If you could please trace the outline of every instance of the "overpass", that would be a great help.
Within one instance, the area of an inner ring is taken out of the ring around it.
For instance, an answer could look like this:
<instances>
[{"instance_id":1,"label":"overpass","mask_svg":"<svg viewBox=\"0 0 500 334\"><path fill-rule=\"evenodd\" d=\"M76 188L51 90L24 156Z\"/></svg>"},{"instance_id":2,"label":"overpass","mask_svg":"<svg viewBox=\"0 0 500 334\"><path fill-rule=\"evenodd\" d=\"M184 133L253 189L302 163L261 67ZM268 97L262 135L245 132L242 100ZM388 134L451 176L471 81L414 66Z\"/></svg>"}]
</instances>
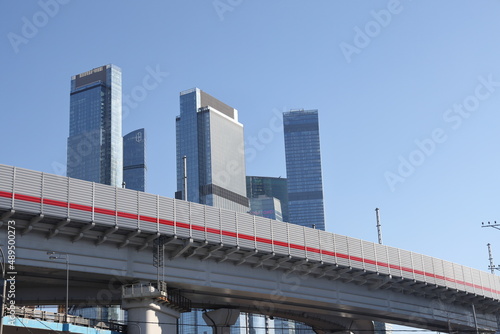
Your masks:
<instances>
[{"instance_id":1,"label":"overpass","mask_svg":"<svg viewBox=\"0 0 500 334\"><path fill-rule=\"evenodd\" d=\"M445 332L496 331L499 323L500 279L492 274L428 256L323 231L127 189L123 189L0 164L0 240L5 250L8 245L15 245L15 304L20 305L65 303L66 266L64 262L50 260L47 255L48 250L65 254L70 266L69 300L72 305L122 304L129 314L129 332L146 334L162 327L167 333L175 327L175 320L186 307L172 300L174 295L189 301L189 306L208 309L237 310L303 321L319 333L372 331L371 321L380 321Z\"/></svg>"}]
</instances>

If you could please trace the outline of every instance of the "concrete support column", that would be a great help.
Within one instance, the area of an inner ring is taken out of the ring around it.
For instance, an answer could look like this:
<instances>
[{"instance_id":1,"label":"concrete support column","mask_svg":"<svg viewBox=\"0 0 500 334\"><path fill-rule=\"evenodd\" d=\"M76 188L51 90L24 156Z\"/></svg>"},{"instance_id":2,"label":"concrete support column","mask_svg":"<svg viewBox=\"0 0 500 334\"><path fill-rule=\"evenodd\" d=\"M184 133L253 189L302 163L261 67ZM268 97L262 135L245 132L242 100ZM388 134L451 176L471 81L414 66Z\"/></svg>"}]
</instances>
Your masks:
<instances>
[{"instance_id":1,"label":"concrete support column","mask_svg":"<svg viewBox=\"0 0 500 334\"><path fill-rule=\"evenodd\" d=\"M219 309L214 311L204 312L202 316L207 325L211 326L213 329L213 334L230 334L230 326L235 324L238 318L240 311L236 309Z\"/></svg>"},{"instance_id":2,"label":"concrete support column","mask_svg":"<svg viewBox=\"0 0 500 334\"><path fill-rule=\"evenodd\" d=\"M180 316L179 312L166 305L158 303L151 299L124 300L122 304L122 308L128 311L128 320L127 325L129 334L177 334L177 320Z\"/></svg>"}]
</instances>

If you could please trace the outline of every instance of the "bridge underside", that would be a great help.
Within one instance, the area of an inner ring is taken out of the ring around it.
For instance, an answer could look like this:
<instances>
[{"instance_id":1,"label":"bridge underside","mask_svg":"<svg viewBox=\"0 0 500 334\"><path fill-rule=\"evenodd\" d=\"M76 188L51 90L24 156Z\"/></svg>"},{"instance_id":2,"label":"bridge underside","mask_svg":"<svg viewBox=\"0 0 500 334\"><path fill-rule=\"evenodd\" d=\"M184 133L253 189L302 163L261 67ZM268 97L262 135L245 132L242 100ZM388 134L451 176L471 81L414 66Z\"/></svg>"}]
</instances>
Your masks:
<instances>
[{"instance_id":1,"label":"bridge underside","mask_svg":"<svg viewBox=\"0 0 500 334\"><path fill-rule=\"evenodd\" d=\"M193 302L193 307L209 309L236 308L246 312L280 317L302 321L316 328L328 331L339 331L357 328L367 330L369 321L380 321L439 331L470 331L475 330L471 304L475 305L480 328L490 331L496 327L497 304L476 295L464 296L459 292L416 282L371 274L347 267L331 266L267 254L260 254L253 250L218 245L170 236L165 243L165 263L159 277L167 282L170 289L175 289ZM13 218L16 223L16 246L17 250L16 271L16 303L20 305L61 304L65 302L66 272L64 263L49 260L46 251L55 251L70 254L70 272L69 297L71 305L108 305L121 303L121 285L135 282L156 280L158 271L153 265L152 243L159 235L143 234L140 230L112 229L87 222L70 221L11 211L3 211L3 222ZM7 241L5 223L0 230L0 239Z\"/></svg>"}]
</instances>

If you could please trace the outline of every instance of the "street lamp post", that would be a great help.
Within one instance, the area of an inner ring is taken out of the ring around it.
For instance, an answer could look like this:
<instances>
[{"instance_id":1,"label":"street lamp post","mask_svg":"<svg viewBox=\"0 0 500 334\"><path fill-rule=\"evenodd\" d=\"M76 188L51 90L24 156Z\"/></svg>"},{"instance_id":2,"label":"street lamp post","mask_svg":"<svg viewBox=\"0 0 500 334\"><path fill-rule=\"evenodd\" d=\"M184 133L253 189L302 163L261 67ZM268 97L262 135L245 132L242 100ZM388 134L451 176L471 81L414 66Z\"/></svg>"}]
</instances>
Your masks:
<instances>
[{"instance_id":1,"label":"street lamp post","mask_svg":"<svg viewBox=\"0 0 500 334\"><path fill-rule=\"evenodd\" d=\"M65 323L68 323L69 302L69 256L68 254L64 254L51 251L50 250L47 254L51 260L64 259L66 262L66 304L65 309L66 307L65 314Z\"/></svg>"}]
</instances>

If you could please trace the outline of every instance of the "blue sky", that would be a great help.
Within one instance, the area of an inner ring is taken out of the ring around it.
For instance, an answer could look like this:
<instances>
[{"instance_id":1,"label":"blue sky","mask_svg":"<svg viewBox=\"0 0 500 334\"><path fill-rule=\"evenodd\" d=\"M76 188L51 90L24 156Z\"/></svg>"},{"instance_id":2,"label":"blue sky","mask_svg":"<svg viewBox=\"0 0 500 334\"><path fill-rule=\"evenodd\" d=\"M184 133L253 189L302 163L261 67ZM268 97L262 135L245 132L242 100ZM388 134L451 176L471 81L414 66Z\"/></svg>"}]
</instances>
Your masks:
<instances>
[{"instance_id":1,"label":"blue sky","mask_svg":"<svg viewBox=\"0 0 500 334\"><path fill-rule=\"evenodd\" d=\"M319 109L327 231L376 242L375 208L380 207L384 243L484 270L488 267L487 243L491 242L494 257L500 261L500 231L479 227L482 221L499 220L500 186L500 26L498 1L423 1L287 0L266 1L258 0L83 1L55 0L27 1L3 0L0 5L1 94L0 105L3 142L0 163L64 175L68 130L70 76L109 63L117 64L123 70L123 93L129 96L128 112L123 121L123 134L141 127L146 128L148 140L148 192L172 197L175 191L175 117L179 112L179 92L194 87L198 87L239 110L240 120L244 125L247 149L254 151L246 165L247 175L286 176L283 133L274 126L281 112L296 108ZM144 80L156 79L145 89Z\"/></svg>"}]
</instances>

